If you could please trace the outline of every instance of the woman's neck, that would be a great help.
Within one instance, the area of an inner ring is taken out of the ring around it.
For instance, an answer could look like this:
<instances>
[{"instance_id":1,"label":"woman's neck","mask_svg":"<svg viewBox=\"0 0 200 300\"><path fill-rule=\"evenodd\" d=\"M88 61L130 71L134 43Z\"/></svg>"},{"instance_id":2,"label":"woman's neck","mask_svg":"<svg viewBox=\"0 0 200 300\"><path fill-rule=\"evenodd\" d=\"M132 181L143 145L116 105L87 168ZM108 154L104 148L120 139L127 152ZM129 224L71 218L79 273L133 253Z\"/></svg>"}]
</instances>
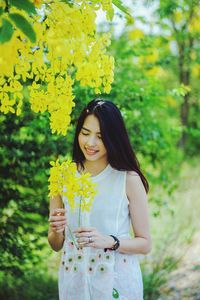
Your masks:
<instances>
[{"instance_id":1,"label":"woman's neck","mask_svg":"<svg viewBox=\"0 0 200 300\"><path fill-rule=\"evenodd\" d=\"M101 161L97 161L95 162L86 160L84 163L84 172L88 172L92 174L92 176L96 176L97 175L105 169L108 164L108 161L106 160Z\"/></svg>"}]
</instances>

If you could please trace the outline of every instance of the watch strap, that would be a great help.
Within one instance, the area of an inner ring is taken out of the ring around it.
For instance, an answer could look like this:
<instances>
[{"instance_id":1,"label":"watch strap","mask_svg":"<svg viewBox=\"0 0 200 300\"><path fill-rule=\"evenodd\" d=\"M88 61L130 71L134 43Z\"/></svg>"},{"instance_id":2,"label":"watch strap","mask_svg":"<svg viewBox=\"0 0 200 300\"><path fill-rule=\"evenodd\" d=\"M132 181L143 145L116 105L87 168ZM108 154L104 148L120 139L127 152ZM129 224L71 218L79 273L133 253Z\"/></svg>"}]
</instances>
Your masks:
<instances>
[{"instance_id":1,"label":"watch strap","mask_svg":"<svg viewBox=\"0 0 200 300\"><path fill-rule=\"evenodd\" d=\"M114 250L114 251L118 249L120 245L120 241L119 240L116 236L113 235L109 235L114 239L115 243L111 248L105 248L104 251L106 252L108 250Z\"/></svg>"}]
</instances>

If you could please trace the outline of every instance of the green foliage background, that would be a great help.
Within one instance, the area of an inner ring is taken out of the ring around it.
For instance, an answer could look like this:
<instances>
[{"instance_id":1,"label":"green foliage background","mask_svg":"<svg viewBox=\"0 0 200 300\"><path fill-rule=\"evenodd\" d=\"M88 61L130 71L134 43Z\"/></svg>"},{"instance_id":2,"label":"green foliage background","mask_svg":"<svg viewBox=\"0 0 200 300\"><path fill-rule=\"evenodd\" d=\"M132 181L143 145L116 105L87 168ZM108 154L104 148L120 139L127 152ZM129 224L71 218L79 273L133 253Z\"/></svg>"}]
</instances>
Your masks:
<instances>
[{"instance_id":1,"label":"green foliage background","mask_svg":"<svg viewBox=\"0 0 200 300\"><path fill-rule=\"evenodd\" d=\"M78 115L85 104L96 96L91 90L81 87L77 84L74 88L76 97L76 105L72 115L72 124L66 137L54 136L50 131L47 114L34 114L30 109L26 93L26 99L22 115L17 118L11 115L0 115L0 207L0 228L0 299L53 300L57 299L56 266L51 266L52 251L47 242L48 218L48 187L49 161L58 157L64 158L71 153L75 125ZM153 208L152 214L157 217L164 206L170 212L173 198L173 191L177 188L179 171L184 160L198 155L199 147L199 108L198 104L199 86L195 78L191 78L191 105L188 126L182 125L180 117L180 110L185 94L180 91L177 67L178 63L178 57L170 53L165 46L167 42L164 37L160 36L160 59L153 63L146 64L145 69L137 63L137 58L141 55L146 55L150 50L156 47L157 36L150 34L146 35L138 42L131 41L128 33L131 27L127 26L121 36L113 39L110 51L116 59L115 80L110 95L100 95L101 98L112 100L122 111L131 140L132 145L137 154L142 167L150 183L150 191L149 198ZM167 72L167 76L163 78L148 75L146 71L151 69L154 65L162 66ZM170 8L161 3L160 12L160 23L163 17L170 17ZM173 88L178 90L175 96L176 105L172 106L166 101L166 97L172 94ZM187 132L187 140L184 147L178 146L183 131ZM152 284L151 277L145 277L145 287L150 296L145 299L152 299L148 290L148 285ZM164 193L168 195L167 199L163 197Z\"/></svg>"}]
</instances>

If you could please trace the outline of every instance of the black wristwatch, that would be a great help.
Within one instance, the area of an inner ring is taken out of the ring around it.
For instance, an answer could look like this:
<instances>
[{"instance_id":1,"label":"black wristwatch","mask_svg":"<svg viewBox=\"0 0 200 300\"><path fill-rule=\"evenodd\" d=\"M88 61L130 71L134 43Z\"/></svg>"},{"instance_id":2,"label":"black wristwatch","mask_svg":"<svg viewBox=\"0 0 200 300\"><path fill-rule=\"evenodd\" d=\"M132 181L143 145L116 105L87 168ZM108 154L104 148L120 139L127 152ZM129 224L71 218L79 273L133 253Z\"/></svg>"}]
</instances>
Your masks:
<instances>
[{"instance_id":1,"label":"black wristwatch","mask_svg":"<svg viewBox=\"0 0 200 300\"><path fill-rule=\"evenodd\" d=\"M119 240L116 236L110 235L115 241L115 244L110 248L105 248L104 251L105 252L108 250L114 250L114 251L118 249L120 245L120 241Z\"/></svg>"}]
</instances>

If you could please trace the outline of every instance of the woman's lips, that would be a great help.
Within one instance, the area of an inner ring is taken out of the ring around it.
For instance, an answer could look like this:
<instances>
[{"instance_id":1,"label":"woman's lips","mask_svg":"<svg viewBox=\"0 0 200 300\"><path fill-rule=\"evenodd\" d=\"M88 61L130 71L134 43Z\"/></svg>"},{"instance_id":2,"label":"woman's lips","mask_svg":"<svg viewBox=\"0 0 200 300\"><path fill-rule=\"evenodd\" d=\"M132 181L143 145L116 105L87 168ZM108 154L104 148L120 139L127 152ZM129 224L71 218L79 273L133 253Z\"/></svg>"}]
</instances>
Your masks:
<instances>
[{"instance_id":1,"label":"woman's lips","mask_svg":"<svg viewBox=\"0 0 200 300\"><path fill-rule=\"evenodd\" d=\"M87 154L90 155L94 155L99 151L97 150L93 150L86 148L85 149Z\"/></svg>"}]
</instances>

